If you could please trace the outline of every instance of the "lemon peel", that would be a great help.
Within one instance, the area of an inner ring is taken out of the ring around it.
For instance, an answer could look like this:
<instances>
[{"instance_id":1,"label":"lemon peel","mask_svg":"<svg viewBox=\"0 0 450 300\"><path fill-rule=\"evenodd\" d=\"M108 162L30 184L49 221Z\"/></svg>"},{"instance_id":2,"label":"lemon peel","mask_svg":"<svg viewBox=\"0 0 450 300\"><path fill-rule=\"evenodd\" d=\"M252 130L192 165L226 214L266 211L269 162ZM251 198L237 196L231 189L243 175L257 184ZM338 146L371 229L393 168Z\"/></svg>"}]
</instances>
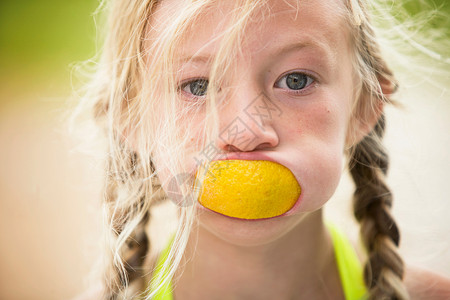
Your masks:
<instances>
[{"instance_id":1,"label":"lemon peel","mask_svg":"<svg viewBox=\"0 0 450 300\"><path fill-rule=\"evenodd\" d=\"M288 211L293 207L301 193L301 188L295 177L288 168L275 162L264 160L218 160L211 162L201 185L201 192L198 200L203 206L221 214L232 217L244 219L259 219L275 217L283 214Z\"/></svg>"}]
</instances>

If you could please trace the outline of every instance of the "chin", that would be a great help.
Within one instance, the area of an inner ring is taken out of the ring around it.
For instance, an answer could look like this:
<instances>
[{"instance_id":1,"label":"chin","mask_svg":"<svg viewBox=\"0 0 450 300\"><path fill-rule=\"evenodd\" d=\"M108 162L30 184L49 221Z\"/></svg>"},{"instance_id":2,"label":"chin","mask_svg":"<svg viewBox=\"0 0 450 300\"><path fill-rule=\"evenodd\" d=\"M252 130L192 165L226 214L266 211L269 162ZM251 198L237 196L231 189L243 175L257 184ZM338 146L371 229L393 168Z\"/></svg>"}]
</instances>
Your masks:
<instances>
[{"instance_id":1,"label":"chin","mask_svg":"<svg viewBox=\"0 0 450 300\"><path fill-rule=\"evenodd\" d=\"M232 245L247 247L259 246L269 244L282 237L294 228L308 214L301 213L288 215L283 215L276 217L264 219L255 219L251 220L235 218L220 214L203 207L201 204L197 204L198 217L200 230L205 230L217 238Z\"/></svg>"}]
</instances>

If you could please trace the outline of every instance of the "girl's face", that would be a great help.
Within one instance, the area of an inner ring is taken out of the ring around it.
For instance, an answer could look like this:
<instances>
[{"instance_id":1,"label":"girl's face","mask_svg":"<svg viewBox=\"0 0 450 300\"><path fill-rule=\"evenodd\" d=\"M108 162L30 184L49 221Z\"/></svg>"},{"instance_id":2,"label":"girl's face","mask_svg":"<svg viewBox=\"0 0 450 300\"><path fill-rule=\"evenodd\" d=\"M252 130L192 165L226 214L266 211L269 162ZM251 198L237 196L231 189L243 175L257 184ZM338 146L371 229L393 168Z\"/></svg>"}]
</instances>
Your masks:
<instances>
[{"instance_id":1,"label":"girl's face","mask_svg":"<svg viewBox=\"0 0 450 300\"><path fill-rule=\"evenodd\" d=\"M209 148L193 150L200 136L199 131L190 133L192 138L191 157L188 168L194 167L201 161L211 159L211 152L220 151L226 158L269 160L275 161L289 168L297 179L302 189L300 200L287 214L271 219L252 221L229 218L205 209L198 205L200 225L220 238L236 244L251 245L267 243L280 237L296 226L308 214L321 208L332 196L339 182L343 167L343 158L354 95L355 83L352 66L352 48L348 26L343 16L345 9L343 1L335 0L301 0L297 11L297 1L269 0L270 13L252 18L245 31L242 46L242 56L236 56L233 61L234 71L227 80L230 90L226 94L219 112L220 134L216 140L206 142ZM220 35L226 28L226 17L231 8L228 1L219 1L216 7L197 21L180 49L179 58L193 58L182 62L179 69L180 101L203 101L211 66L208 62L216 53L220 40ZM152 23L154 32L158 33L168 13L183 7L183 0L166 0L157 8ZM204 123L204 114L198 113L184 120L196 124ZM163 172L158 174L162 182L170 182L168 175ZM156 156L154 160L157 169L162 170L162 166Z\"/></svg>"}]
</instances>

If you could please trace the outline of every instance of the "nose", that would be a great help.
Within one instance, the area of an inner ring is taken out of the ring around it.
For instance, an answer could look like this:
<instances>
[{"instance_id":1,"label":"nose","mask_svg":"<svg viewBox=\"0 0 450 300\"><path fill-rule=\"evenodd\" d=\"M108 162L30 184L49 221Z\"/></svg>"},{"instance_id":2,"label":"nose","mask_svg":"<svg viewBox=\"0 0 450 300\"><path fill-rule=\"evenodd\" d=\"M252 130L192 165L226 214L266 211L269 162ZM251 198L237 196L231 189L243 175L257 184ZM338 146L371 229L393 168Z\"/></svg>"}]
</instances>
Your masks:
<instances>
[{"instance_id":1,"label":"nose","mask_svg":"<svg viewBox=\"0 0 450 300\"><path fill-rule=\"evenodd\" d=\"M281 111L275 103L262 92L258 92L258 89L235 88L228 96L221 111L219 111L220 125L217 143L218 148L226 152L245 152L272 148L277 146L279 142L279 137L275 129L276 120L281 116Z\"/></svg>"}]
</instances>

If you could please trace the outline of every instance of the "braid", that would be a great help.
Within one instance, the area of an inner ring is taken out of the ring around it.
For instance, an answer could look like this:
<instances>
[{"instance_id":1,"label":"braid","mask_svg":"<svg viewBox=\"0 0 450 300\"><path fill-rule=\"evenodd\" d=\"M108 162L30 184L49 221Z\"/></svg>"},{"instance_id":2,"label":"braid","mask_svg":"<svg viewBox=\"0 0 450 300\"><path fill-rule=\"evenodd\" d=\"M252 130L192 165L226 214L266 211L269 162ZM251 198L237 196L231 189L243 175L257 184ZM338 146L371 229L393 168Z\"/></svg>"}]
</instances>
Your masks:
<instances>
[{"instance_id":1,"label":"braid","mask_svg":"<svg viewBox=\"0 0 450 300\"><path fill-rule=\"evenodd\" d=\"M356 186L354 194L354 215L361 225L361 234L363 242L368 252L368 261L364 270L364 277L365 283L370 293L370 299L408 299L407 293L402 283L402 279L404 272L404 264L397 251L400 237L399 230L390 212L392 204L392 195L384 179L388 169L388 155L379 141L383 136L385 128L385 119L382 115L373 131L364 140L357 144L352 155L350 171Z\"/></svg>"},{"instance_id":2,"label":"braid","mask_svg":"<svg viewBox=\"0 0 450 300\"><path fill-rule=\"evenodd\" d=\"M361 237L368 254L368 259L364 271L364 280L369 292L369 299L409 299L408 294L403 284L404 264L398 252L400 236L399 230L395 221L390 213L393 198L390 190L385 181L389 165L389 157L381 142L385 129L385 118L382 113L373 130L350 150L349 169L355 185L355 189L353 201L354 214L361 226ZM362 85L358 93L358 100L354 112L354 119L370 121L375 112L380 112L379 103L397 103L389 97L398 87L395 77L382 57L381 50L376 39L375 31L371 24L367 6L370 2L362 0L348 0L350 11L350 22L353 26L353 36L355 47L356 69Z\"/></svg>"},{"instance_id":3,"label":"braid","mask_svg":"<svg viewBox=\"0 0 450 300\"><path fill-rule=\"evenodd\" d=\"M132 189L126 187L125 185L142 177L137 167L138 163L138 156L134 153L127 153L128 159L128 164L122 168L128 168L116 173L115 176L109 176L107 180L105 202L107 223L109 222L111 242L108 250L110 257L105 270L105 286L104 299L112 300L128 298L131 293L127 289L130 284L143 285L143 266L147 254L150 249L150 242L146 232L146 227L150 219L150 204L144 193L145 189L142 183L138 190L139 196L132 195ZM107 166L110 171L113 167L113 163L111 158ZM126 199L121 199L124 197L120 192L125 188ZM150 163L151 170L154 171L154 165ZM137 290L141 290L141 286L136 286ZM157 197L153 197L152 200L158 201ZM152 188L156 185L152 182Z\"/></svg>"}]
</instances>

